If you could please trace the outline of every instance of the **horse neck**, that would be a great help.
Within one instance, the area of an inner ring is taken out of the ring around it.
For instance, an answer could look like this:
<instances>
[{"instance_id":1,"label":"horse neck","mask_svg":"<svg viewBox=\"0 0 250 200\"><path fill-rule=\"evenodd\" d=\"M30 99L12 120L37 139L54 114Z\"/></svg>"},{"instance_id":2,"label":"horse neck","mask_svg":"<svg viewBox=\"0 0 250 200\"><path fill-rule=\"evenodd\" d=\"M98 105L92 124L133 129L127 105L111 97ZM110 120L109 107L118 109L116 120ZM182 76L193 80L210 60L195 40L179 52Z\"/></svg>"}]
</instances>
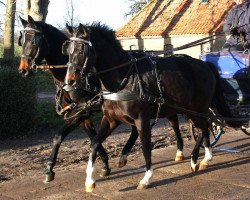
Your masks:
<instances>
[{"instance_id":1,"label":"horse neck","mask_svg":"<svg viewBox=\"0 0 250 200\"><path fill-rule=\"evenodd\" d=\"M45 59L47 64L50 65L66 65L68 60L68 56L63 55L61 51L62 45L65 40L67 39L63 40L57 37L53 37L52 33L50 31L51 36L45 35L47 41L49 45L49 52L46 56ZM63 82L67 72L67 69L61 68L60 69L54 68L56 69L51 69L50 71L54 79L60 82Z\"/></svg>"},{"instance_id":2,"label":"horse neck","mask_svg":"<svg viewBox=\"0 0 250 200\"><path fill-rule=\"evenodd\" d=\"M105 49L105 51L110 53L101 54L102 56L98 58L98 60L95 66L97 72L101 72L104 70L110 69L116 66L118 66L125 63L130 61L129 56L124 50L116 51L107 51L107 49ZM105 73L101 73L100 76L100 80L102 84L102 88L103 90L107 90L112 92L116 92L120 87L121 83L126 76L128 72L129 68L129 65L120 68L114 69Z\"/></svg>"}]
</instances>

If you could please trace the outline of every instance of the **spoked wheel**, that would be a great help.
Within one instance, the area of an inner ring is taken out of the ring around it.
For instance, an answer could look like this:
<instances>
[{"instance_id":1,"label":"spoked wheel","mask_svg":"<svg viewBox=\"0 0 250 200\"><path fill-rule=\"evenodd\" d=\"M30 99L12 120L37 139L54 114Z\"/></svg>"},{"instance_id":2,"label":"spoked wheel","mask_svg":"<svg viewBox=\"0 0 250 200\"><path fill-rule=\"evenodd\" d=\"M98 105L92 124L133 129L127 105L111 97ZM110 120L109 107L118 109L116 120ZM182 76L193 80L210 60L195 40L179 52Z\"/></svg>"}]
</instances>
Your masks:
<instances>
[{"instance_id":1,"label":"spoked wheel","mask_svg":"<svg viewBox=\"0 0 250 200\"><path fill-rule=\"evenodd\" d=\"M212 148L218 141L223 132L223 131L221 126L216 126L213 122L209 128L210 136L210 142ZM190 125L190 131L195 141L197 141L199 133L199 131L191 122ZM200 146L204 147L203 145Z\"/></svg>"},{"instance_id":2,"label":"spoked wheel","mask_svg":"<svg viewBox=\"0 0 250 200\"><path fill-rule=\"evenodd\" d=\"M215 118L214 120L209 122L210 126L209 125L210 140L210 144L212 148L218 141L220 137L223 133L223 127L221 125L223 124L220 120ZM199 135L199 131L191 122L190 125L190 131L195 141L197 141ZM211 108L209 108L211 115L216 117L217 115L216 110ZM200 146L204 147L203 145Z\"/></svg>"},{"instance_id":3,"label":"spoked wheel","mask_svg":"<svg viewBox=\"0 0 250 200\"><path fill-rule=\"evenodd\" d=\"M249 123L241 127L241 129L245 134L250 136L250 122L247 122Z\"/></svg>"}]
</instances>

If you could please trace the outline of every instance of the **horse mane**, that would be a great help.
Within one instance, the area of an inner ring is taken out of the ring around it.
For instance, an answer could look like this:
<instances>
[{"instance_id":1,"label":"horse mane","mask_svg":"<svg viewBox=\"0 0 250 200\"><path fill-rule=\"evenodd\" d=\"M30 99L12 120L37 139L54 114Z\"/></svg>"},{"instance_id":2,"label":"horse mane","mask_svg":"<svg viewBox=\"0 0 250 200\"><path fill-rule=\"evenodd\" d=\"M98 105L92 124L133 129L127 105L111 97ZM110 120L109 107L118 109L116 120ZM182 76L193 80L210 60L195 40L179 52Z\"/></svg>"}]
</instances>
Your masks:
<instances>
[{"instance_id":1,"label":"horse mane","mask_svg":"<svg viewBox=\"0 0 250 200\"><path fill-rule=\"evenodd\" d=\"M88 25L86 26L90 29L90 33L91 37L98 37L98 35L100 35L106 39L114 48L117 48L122 49L122 47L119 41L120 40L117 40L115 33L115 31L105 24L101 24L100 22L94 22L90 25Z\"/></svg>"},{"instance_id":2,"label":"horse mane","mask_svg":"<svg viewBox=\"0 0 250 200\"><path fill-rule=\"evenodd\" d=\"M66 40L69 38L63 33L63 32L51 25L41 21L37 21L36 24L42 28L44 34L46 34L47 39L51 41L60 41L60 43L62 43Z\"/></svg>"}]
</instances>

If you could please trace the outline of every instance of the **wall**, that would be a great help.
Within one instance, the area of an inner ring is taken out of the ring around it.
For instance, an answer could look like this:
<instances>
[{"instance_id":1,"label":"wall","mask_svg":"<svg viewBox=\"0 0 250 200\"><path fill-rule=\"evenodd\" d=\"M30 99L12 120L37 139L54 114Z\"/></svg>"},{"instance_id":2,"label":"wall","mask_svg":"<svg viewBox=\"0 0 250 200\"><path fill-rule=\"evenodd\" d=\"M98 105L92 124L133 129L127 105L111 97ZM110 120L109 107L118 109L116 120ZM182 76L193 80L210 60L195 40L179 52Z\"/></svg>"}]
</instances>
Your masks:
<instances>
[{"instance_id":1,"label":"wall","mask_svg":"<svg viewBox=\"0 0 250 200\"><path fill-rule=\"evenodd\" d=\"M177 35L179 36L171 36L170 38L154 37L145 37L141 39L131 38L117 38L120 40L121 44L125 50L130 50L130 46L134 50L164 50L164 45L168 44L172 44L174 48L181 46L208 36L209 35L189 36L181 36ZM215 41L201 45L186 49L174 52L176 53L174 54L186 54L191 56L195 58L199 58L199 57L202 53L213 51L220 51L222 46L223 45L225 41L225 37L217 37Z\"/></svg>"}]
</instances>

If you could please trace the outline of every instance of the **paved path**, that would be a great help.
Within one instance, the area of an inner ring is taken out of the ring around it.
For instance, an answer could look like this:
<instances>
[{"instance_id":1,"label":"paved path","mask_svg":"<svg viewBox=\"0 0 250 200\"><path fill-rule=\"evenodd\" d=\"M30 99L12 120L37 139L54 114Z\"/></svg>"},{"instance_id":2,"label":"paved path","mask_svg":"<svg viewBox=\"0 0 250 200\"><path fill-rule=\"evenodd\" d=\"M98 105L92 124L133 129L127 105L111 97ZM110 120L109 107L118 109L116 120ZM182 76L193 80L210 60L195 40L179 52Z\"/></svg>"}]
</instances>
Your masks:
<instances>
[{"instance_id":1,"label":"paved path","mask_svg":"<svg viewBox=\"0 0 250 200\"><path fill-rule=\"evenodd\" d=\"M96 175L97 185L93 193L86 193L84 190L84 183L86 166L66 170L56 171L56 178L53 182L46 184L42 182L43 176L22 177L6 182L0 184L0 200L25 199L46 199L50 200L61 199L71 199L104 200L108 199L115 200L130 200L147 199L154 200L181 199L190 200L188 199L201 200L214 199L233 200L237 199L244 200L250 199L250 137L243 134L226 134L222 135L219 145L214 150L214 156L210 166L208 169L194 173L190 173L190 164L189 157L193 143L191 142L185 145L185 151L186 159L182 162L174 162L175 147L171 146L153 151L153 162L154 174L150 188L146 190L137 190L136 186L139 181L144 175L144 161L141 153L129 157L129 161L126 167L119 169L116 166L118 159L111 160L112 173L110 177L106 178L100 178ZM96 174L100 171L100 164L96 163ZM203 154L203 149L200 153Z\"/></svg>"}]
</instances>

